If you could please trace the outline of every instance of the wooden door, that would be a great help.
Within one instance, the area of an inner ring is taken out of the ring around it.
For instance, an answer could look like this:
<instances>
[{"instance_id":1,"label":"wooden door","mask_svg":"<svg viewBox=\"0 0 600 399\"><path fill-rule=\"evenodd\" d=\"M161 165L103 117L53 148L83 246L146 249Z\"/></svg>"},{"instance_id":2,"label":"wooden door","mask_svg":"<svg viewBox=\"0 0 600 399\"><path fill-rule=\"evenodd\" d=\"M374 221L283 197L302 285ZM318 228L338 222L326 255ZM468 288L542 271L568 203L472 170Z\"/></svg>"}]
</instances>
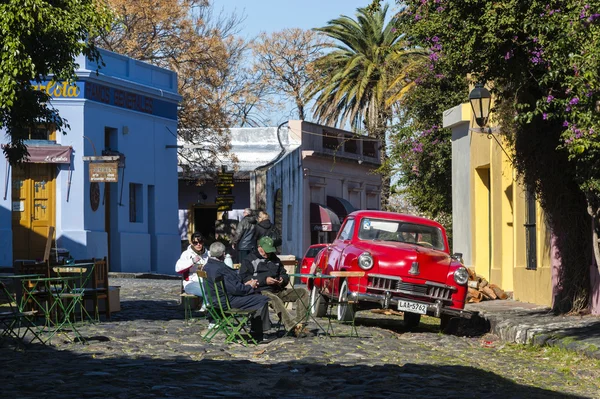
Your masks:
<instances>
[{"instance_id":1,"label":"wooden door","mask_svg":"<svg viewBox=\"0 0 600 399\"><path fill-rule=\"evenodd\" d=\"M12 175L12 218L13 240L13 259L43 259L49 227L54 226L55 204L55 164L24 164L13 168Z\"/></svg>"}]
</instances>

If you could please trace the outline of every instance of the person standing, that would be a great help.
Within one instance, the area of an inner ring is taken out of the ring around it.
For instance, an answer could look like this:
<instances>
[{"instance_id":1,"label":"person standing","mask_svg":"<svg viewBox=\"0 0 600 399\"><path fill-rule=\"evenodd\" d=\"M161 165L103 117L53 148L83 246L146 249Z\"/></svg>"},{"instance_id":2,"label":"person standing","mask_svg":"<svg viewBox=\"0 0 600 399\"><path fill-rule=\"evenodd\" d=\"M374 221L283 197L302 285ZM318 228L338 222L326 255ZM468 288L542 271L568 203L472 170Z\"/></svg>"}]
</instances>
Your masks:
<instances>
[{"instance_id":1,"label":"person standing","mask_svg":"<svg viewBox=\"0 0 600 399\"><path fill-rule=\"evenodd\" d=\"M270 221L270 217L268 213L261 210L258 215L255 232L255 237L256 241L260 240L262 237L267 236L273 238L273 243L275 247L279 247L282 243L281 236L278 230L274 224Z\"/></svg>"},{"instance_id":2,"label":"person standing","mask_svg":"<svg viewBox=\"0 0 600 399\"><path fill-rule=\"evenodd\" d=\"M236 270L229 268L223 261L225 257L225 245L220 242L216 242L210 245L210 256L203 269L207 274L207 279L209 283L209 288L211 291L215 280L218 276L222 276L225 287L227 298L223 292L213 293L213 301L216 301L216 295L218 295L223 304L226 298L232 308L247 310L257 310L254 317L251 320L251 335L257 341L263 341L263 333L271 328L268 310L268 306L269 298L261 295L255 290L258 286L258 281L254 279L249 279L243 284ZM218 302L214 302L212 306L218 306Z\"/></svg>"},{"instance_id":3,"label":"person standing","mask_svg":"<svg viewBox=\"0 0 600 399\"><path fill-rule=\"evenodd\" d=\"M238 263L241 263L249 253L253 251L256 245L255 233L256 219L251 208L245 208L243 214L244 216L238 224L235 234L232 240L232 248L236 249L238 253Z\"/></svg>"},{"instance_id":4,"label":"person standing","mask_svg":"<svg viewBox=\"0 0 600 399\"><path fill-rule=\"evenodd\" d=\"M303 336L307 333L304 328L307 314L307 308L309 301L309 294L306 288L302 287L286 288L289 283L290 279L284 267L279 259L275 254L276 250L274 246L273 241L270 237L264 236L258 242L257 249L249 255L242 263L239 273L243 282L249 281L258 280L258 289L260 293L268 297L273 308L280 316L286 329L297 336ZM294 317L288 312L285 306L286 302L296 302L296 316Z\"/></svg>"},{"instance_id":5,"label":"person standing","mask_svg":"<svg viewBox=\"0 0 600 399\"><path fill-rule=\"evenodd\" d=\"M176 272L182 275L184 291L189 294L197 296L202 299L202 304L201 311L205 311L205 303L202 297L202 292L199 279L196 272L198 268L204 265L207 261L209 257L209 253L204 246L204 236L199 232L195 232L191 238L191 243L185 251L183 251L175 266Z\"/></svg>"}]
</instances>

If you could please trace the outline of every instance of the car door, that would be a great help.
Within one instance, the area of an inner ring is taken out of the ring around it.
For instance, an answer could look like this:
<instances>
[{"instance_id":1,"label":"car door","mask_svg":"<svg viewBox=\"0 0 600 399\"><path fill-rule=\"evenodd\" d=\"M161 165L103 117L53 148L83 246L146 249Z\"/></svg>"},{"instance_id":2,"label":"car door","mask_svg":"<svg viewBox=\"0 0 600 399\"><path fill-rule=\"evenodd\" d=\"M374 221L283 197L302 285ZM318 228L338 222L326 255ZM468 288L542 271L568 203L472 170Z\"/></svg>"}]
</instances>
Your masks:
<instances>
[{"instance_id":1,"label":"car door","mask_svg":"<svg viewBox=\"0 0 600 399\"><path fill-rule=\"evenodd\" d=\"M341 229L339 234L330 247L330 252L328 260L327 272L340 270L340 269L344 259L344 251L348 245L350 245L353 234L354 226L355 223L354 218L347 218Z\"/></svg>"}]
</instances>

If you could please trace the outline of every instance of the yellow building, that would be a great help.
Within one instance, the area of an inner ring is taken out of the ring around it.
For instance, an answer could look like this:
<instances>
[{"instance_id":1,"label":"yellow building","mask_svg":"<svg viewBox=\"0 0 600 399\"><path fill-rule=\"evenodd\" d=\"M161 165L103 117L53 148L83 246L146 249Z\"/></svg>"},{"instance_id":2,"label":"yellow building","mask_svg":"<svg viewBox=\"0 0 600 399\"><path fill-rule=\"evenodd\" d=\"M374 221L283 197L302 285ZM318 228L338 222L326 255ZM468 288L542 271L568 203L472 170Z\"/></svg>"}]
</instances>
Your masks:
<instances>
[{"instance_id":1,"label":"yellow building","mask_svg":"<svg viewBox=\"0 0 600 399\"><path fill-rule=\"evenodd\" d=\"M552 236L547 226L541 209L534 196L519 180L511 163L510 148L504 139L500 128L488 129L484 132L474 123L470 104L465 103L444 112L444 127L452 129L453 252L461 252L466 266L473 268L477 274L507 291L512 291L515 300L551 306L553 298L553 290L558 262L552 255Z\"/></svg>"}]
</instances>

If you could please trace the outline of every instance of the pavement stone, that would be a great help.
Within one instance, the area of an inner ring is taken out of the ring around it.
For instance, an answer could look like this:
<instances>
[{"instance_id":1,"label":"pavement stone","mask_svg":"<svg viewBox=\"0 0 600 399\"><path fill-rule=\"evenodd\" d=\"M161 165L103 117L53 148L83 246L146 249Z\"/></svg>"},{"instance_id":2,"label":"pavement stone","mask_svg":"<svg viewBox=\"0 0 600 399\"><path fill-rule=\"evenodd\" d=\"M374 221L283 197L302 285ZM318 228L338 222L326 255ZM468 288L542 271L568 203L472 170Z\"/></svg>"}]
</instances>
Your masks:
<instances>
[{"instance_id":1,"label":"pavement stone","mask_svg":"<svg viewBox=\"0 0 600 399\"><path fill-rule=\"evenodd\" d=\"M114 314L109 322L79 324L78 328L88 341L87 345L69 341L71 333L55 336L49 346L33 345L22 351L0 346L0 383L3 397L34 398L164 398L173 397L318 398L325 397L348 398L360 397L381 398L597 398L600 391L600 363L579 359L575 363L560 369L553 354L535 352L532 359L521 350L509 347L496 336L480 331L475 334L462 336L439 333L439 327L421 324L418 330L410 331L403 327L402 319L369 312L357 312L359 337L348 337L351 326L335 323L336 337L327 337L319 331L314 321L309 322L310 336L300 339L290 337L276 338L276 332L269 333L270 341L258 346L243 347L236 344L227 344L216 338L208 344L199 338L207 331L208 322L197 313L194 320L185 322L183 309L179 304L180 282L172 279L120 278L111 275L111 285L121 286L121 311ZM482 321L509 311L501 308L486 310L481 307L476 310ZM319 319L324 328L327 320Z\"/></svg>"}]
</instances>

